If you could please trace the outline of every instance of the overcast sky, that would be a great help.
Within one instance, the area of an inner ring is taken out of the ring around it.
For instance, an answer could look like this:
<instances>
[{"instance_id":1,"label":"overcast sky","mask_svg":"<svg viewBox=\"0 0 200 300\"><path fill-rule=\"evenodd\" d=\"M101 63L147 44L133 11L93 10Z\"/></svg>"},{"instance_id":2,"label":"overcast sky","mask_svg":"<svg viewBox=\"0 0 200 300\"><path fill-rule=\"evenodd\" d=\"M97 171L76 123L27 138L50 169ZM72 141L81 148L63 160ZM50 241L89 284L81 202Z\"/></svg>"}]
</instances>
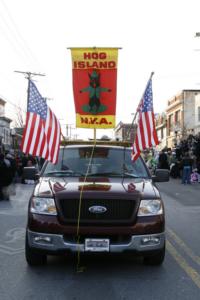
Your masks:
<instances>
[{"instance_id":1,"label":"overcast sky","mask_svg":"<svg viewBox=\"0 0 200 300\"><path fill-rule=\"evenodd\" d=\"M23 75L13 72L17 70L44 73L45 77L35 77L37 87L43 96L51 99L48 103L60 120L61 124L75 124L75 115L72 86L72 75L71 54L67 47L123 47L119 50L118 67L117 96L117 108L116 121L130 122L133 117L130 113L134 113L145 87L151 72L154 71L153 82L154 112L163 112L167 105L167 100L183 89L200 89L200 37L195 39L195 33L200 31L200 0L183 1L185 0L125 0L121 1L115 0L103 0L99 1L87 0L0 0L0 95L7 101L20 106L25 112L26 106L27 81ZM89 129L79 129L71 133L78 133L80 137L93 137L93 132ZM13 118L14 106L8 103L6 107L6 115ZM110 135L110 130L98 131L98 137L104 133Z\"/></svg>"}]
</instances>

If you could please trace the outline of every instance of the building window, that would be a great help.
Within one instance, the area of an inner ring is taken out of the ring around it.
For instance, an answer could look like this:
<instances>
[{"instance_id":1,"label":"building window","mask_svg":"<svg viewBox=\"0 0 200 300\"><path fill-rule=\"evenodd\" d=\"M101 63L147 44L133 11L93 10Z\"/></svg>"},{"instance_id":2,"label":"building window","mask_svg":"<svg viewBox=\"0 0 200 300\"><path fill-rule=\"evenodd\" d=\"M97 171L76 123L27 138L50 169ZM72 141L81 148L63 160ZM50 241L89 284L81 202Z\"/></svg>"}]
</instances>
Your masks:
<instances>
[{"instance_id":1,"label":"building window","mask_svg":"<svg viewBox=\"0 0 200 300\"><path fill-rule=\"evenodd\" d=\"M179 110L175 112L175 124L180 124L180 110Z\"/></svg>"},{"instance_id":2,"label":"building window","mask_svg":"<svg viewBox=\"0 0 200 300\"><path fill-rule=\"evenodd\" d=\"M161 130L161 138L162 140L164 136L163 131L163 127Z\"/></svg>"},{"instance_id":3,"label":"building window","mask_svg":"<svg viewBox=\"0 0 200 300\"><path fill-rule=\"evenodd\" d=\"M169 136L170 134L173 130L173 114L172 114L170 115L169 116L169 120L168 118L169 122L168 124L169 126L168 125L169 130Z\"/></svg>"}]
</instances>

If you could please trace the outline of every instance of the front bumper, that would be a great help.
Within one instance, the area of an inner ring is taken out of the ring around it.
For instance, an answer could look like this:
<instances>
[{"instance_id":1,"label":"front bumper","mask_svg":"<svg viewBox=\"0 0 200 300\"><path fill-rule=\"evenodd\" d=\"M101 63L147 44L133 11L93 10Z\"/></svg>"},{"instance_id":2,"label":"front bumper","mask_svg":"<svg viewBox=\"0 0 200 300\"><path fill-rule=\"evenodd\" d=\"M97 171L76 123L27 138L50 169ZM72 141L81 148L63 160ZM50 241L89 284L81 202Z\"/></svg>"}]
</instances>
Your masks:
<instances>
[{"instance_id":1,"label":"front bumper","mask_svg":"<svg viewBox=\"0 0 200 300\"><path fill-rule=\"evenodd\" d=\"M85 252L85 248L84 243L78 243L70 241L65 240L63 235L56 234L40 233L27 230L27 234L29 246L37 250L42 250L53 254L57 252L69 251L72 252ZM165 233L163 232L161 233L154 234L136 235L132 235L129 241L125 243L116 243L110 244L110 253L122 253L126 251L130 251L141 252L159 250L163 248L165 243Z\"/></svg>"}]
</instances>

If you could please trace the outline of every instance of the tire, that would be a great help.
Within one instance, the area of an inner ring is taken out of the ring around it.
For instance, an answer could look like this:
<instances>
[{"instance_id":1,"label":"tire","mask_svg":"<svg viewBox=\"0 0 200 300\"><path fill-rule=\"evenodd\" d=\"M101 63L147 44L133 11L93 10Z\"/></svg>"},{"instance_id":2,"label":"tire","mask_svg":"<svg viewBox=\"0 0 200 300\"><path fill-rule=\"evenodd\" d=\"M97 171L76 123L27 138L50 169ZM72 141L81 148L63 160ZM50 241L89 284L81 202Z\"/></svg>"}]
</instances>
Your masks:
<instances>
[{"instance_id":1,"label":"tire","mask_svg":"<svg viewBox=\"0 0 200 300\"><path fill-rule=\"evenodd\" d=\"M145 265L157 265L157 266L162 264L164 260L165 256L165 245L162 250L159 251L154 254L148 256L144 256L144 260L143 261Z\"/></svg>"},{"instance_id":2,"label":"tire","mask_svg":"<svg viewBox=\"0 0 200 300\"><path fill-rule=\"evenodd\" d=\"M25 250L25 254L26 260L28 264L28 265L33 266L45 265L47 262L47 255L38 253L36 252L30 247L28 243L28 239L26 235Z\"/></svg>"}]
</instances>

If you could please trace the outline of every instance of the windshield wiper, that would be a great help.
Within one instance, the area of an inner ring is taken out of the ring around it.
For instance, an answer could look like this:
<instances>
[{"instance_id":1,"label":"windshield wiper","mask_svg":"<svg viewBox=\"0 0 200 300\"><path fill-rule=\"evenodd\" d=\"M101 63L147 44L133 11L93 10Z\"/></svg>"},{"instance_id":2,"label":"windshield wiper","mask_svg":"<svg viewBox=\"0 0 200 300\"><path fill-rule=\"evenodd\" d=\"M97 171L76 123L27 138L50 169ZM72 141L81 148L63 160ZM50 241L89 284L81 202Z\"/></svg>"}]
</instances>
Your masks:
<instances>
[{"instance_id":1,"label":"windshield wiper","mask_svg":"<svg viewBox=\"0 0 200 300\"><path fill-rule=\"evenodd\" d=\"M143 176L138 176L131 173L125 172L126 173L108 172L97 172L95 173L90 173L86 176L92 177L99 176L123 177L140 178ZM69 176L85 176L85 174L71 170L58 170L54 171L51 171L44 174L44 176L58 176L62 177Z\"/></svg>"},{"instance_id":2,"label":"windshield wiper","mask_svg":"<svg viewBox=\"0 0 200 300\"><path fill-rule=\"evenodd\" d=\"M76 175L80 176L84 176L84 174L82 174L82 173L71 170L58 170L56 171L51 171L44 174L46 176L55 176L53 175L60 176L72 176Z\"/></svg>"}]
</instances>

